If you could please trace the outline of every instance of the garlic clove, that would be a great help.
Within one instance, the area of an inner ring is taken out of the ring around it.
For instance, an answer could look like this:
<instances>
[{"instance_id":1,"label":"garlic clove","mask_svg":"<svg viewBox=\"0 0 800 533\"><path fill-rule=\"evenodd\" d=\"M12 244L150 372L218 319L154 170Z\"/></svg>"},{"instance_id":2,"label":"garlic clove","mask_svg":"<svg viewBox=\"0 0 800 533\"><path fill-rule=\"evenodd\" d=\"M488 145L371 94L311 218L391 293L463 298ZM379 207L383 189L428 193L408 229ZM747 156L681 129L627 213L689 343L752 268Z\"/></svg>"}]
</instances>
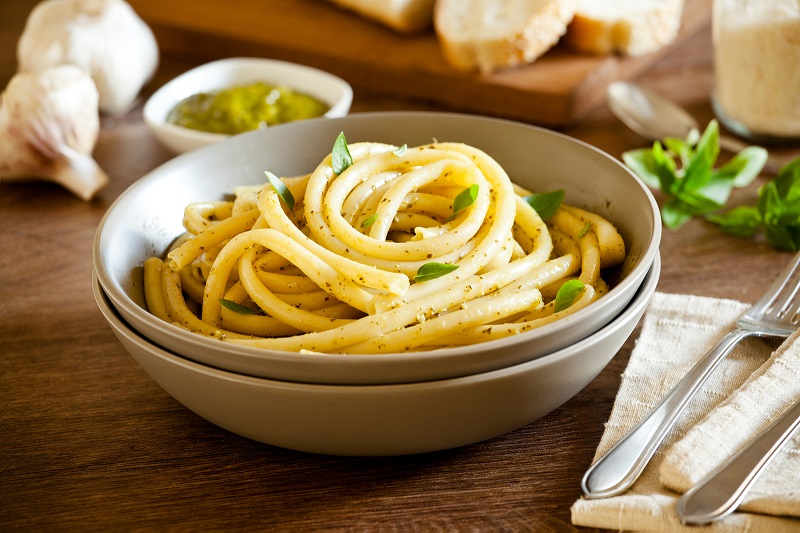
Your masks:
<instances>
[{"instance_id":1,"label":"garlic clove","mask_svg":"<svg viewBox=\"0 0 800 533\"><path fill-rule=\"evenodd\" d=\"M91 200L97 192L108 183L108 177L91 156L75 152L67 148L64 152L62 157L54 160L60 184L85 201Z\"/></svg>"},{"instance_id":2,"label":"garlic clove","mask_svg":"<svg viewBox=\"0 0 800 533\"><path fill-rule=\"evenodd\" d=\"M89 75L77 66L63 65L32 74L18 74L12 78L0 99L0 180L6 181L40 179L57 182L85 200L89 200L108 183L108 177L90 156L99 135L98 93Z\"/></svg>"},{"instance_id":3,"label":"garlic clove","mask_svg":"<svg viewBox=\"0 0 800 533\"><path fill-rule=\"evenodd\" d=\"M31 11L18 44L17 53L20 72L34 72L62 64L73 64L81 67L90 73L99 93L99 110L112 115L124 114L134 105L142 87L152 78L158 65L159 51L154 35L147 25L124 0L50 0L39 4Z\"/></svg>"}]
</instances>

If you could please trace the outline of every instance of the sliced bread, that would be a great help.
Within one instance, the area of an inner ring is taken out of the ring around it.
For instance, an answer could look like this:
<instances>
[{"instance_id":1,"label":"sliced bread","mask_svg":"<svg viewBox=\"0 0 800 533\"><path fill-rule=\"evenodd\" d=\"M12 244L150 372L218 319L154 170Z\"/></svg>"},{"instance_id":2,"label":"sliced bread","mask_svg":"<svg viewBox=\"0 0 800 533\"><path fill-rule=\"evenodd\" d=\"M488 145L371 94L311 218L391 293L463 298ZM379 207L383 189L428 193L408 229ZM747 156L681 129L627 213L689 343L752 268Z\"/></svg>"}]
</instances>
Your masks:
<instances>
[{"instance_id":1,"label":"sliced bread","mask_svg":"<svg viewBox=\"0 0 800 533\"><path fill-rule=\"evenodd\" d=\"M332 3L378 22L400 32L405 33L415 32L430 27L432 23L434 0L327 0Z\"/></svg>"},{"instance_id":2,"label":"sliced bread","mask_svg":"<svg viewBox=\"0 0 800 533\"><path fill-rule=\"evenodd\" d=\"M583 52L598 54L618 53L622 55L637 56L653 52L672 42L680 29L684 0L577 0L575 17L569 26L564 42L571 48Z\"/></svg>"},{"instance_id":3,"label":"sliced bread","mask_svg":"<svg viewBox=\"0 0 800 533\"><path fill-rule=\"evenodd\" d=\"M434 12L434 24L445 60L456 69L463 71L479 71L486 73L533 62L556 43L565 32L574 13L573 0L437 0Z\"/></svg>"}]
</instances>

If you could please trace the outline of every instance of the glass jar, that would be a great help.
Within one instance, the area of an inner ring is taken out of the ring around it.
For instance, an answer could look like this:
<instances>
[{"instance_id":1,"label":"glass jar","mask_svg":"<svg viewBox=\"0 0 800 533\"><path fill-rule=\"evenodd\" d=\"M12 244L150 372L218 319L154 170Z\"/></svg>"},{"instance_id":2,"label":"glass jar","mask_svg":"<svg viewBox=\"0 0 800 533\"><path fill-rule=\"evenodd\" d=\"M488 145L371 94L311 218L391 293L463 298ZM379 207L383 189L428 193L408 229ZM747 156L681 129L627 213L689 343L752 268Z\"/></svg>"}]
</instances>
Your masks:
<instances>
[{"instance_id":1,"label":"glass jar","mask_svg":"<svg viewBox=\"0 0 800 533\"><path fill-rule=\"evenodd\" d=\"M800 143L800 0L714 0L713 25L715 88L712 100L717 117L727 128L749 139L763 143Z\"/></svg>"}]
</instances>

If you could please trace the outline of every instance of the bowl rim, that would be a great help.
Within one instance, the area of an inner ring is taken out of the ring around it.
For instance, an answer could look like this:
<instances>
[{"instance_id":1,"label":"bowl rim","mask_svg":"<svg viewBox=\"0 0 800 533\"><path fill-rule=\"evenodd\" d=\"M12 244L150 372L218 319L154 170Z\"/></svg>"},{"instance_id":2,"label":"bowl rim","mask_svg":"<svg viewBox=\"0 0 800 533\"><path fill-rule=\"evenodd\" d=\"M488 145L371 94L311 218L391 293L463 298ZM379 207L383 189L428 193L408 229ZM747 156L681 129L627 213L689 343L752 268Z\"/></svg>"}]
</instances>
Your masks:
<instances>
[{"instance_id":1,"label":"bowl rim","mask_svg":"<svg viewBox=\"0 0 800 533\"><path fill-rule=\"evenodd\" d=\"M628 305L602 328L570 345L538 358L492 370L461 376L411 382L366 384L301 382L253 376L204 364L185 357L155 343L137 331L122 318L93 271L92 290L103 317L121 329L131 341L154 352L160 357L173 364L223 379L246 382L250 384L276 386L301 390L311 388L322 391L344 391L357 394L368 394L375 391L402 390L412 390L438 385L448 387L462 386L477 381L483 381L504 378L520 372L554 364L615 333L626 324L632 315L645 311L657 289L661 270L661 257L659 252L649 268L641 285Z\"/></svg>"},{"instance_id":2,"label":"bowl rim","mask_svg":"<svg viewBox=\"0 0 800 533\"><path fill-rule=\"evenodd\" d=\"M609 154L585 142L556 131L507 119L448 112L404 112L390 111L351 114L338 120L367 120L380 121L393 118L413 119L417 117L424 117L431 120L441 118L495 123L528 128L575 143L609 161L628 175L644 194L654 218L652 233L646 249L641 251L639 264L630 274L606 294L604 298L618 294L631 284L642 281L659 252L662 231L658 206L647 186L630 170ZM435 357L439 359L462 356L477 350L482 352L500 348L507 349L525 342L528 337L548 331L560 332L569 326L568 321L558 321L536 329L514 336L482 343L427 352L370 354L324 354L325 359L344 366L365 364L369 360L372 364L393 365L406 365L413 361ZM129 186L110 206L98 225L93 246L93 264L100 283L116 307L154 324L158 319L142 308L122 291L118 289L104 270L100 243L107 219L116 207L152 176L167 172L173 166L180 166L184 157L196 157L201 150L215 149L213 145L176 157L153 170ZM224 346L226 350L234 352L239 356L259 361L269 360L289 364L318 364L320 355L274 350L225 343L211 346ZM201 350L209 346L209 342L224 342L180 329L166 323L155 326L166 334L188 344L189 348ZM276 126L272 128L312 127L313 122L327 120L319 118ZM590 305L572 315L576 321L594 311L594 306ZM262 132L256 131L242 134L240 136L257 135Z\"/></svg>"},{"instance_id":3,"label":"bowl rim","mask_svg":"<svg viewBox=\"0 0 800 533\"><path fill-rule=\"evenodd\" d=\"M231 137L231 135L200 131L172 124L166 121L167 112L182 99L200 91L231 86L224 81L203 84L199 87L183 87L190 81L212 72L234 72L238 69L262 70L265 74L256 77L279 79L282 76L299 77L308 81L313 80L316 88L322 86L336 92L336 98L323 98L320 94L324 91L318 91L313 95L322 100L331 107L322 117L339 117L347 114L352 103L353 89L345 80L333 74L314 67L282 60L253 57L229 57L205 63L190 69L169 80L156 90L146 101L143 108L143 120L149 127L164 134L180 136L198 143L217 142ZM287 85L294 87L290 81ZM252 79L256 76L245 76Z\"/></svg>"}]
</instances>

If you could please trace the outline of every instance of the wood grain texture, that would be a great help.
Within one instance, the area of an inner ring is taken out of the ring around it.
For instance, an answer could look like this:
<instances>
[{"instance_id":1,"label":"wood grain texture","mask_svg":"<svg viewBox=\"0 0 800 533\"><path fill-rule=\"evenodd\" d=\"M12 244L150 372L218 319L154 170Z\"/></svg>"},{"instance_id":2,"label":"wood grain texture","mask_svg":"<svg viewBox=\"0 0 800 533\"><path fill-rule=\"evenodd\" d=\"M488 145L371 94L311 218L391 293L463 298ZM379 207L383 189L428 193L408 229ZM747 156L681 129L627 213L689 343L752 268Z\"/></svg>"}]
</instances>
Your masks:
<instances>
[{"instance_id":1,"label":"wood grain texture","mask_svg":"<svg viewBox=\"0 0 800 533\"><path fill-rule=\"evenodd\" d=\"M298 453L257 443L229 433L192 414L161 390L122 348L96 308L90 291L92 242L97 224L114 199L138 178L171 158L143 126L140 106L124 117L103 120L95 156L112 181L94 202L85 203L56 186L44 183L0 184L0 378L0 531L100 530L212 530L351 531L355 530L536 531L578 531L570 523L569 507L579 495L579 480L592 460L638 330L597 378L565 405L532 424L492 440L454 450L398 458L341 458ZM680 230L663 234L661 291L754 301L791 256L768 248L762 241L729 238L708 224L694 220ZM712 117L707 98L711 82L710 32L706 28L656 64L641 81L680 101L704 121ZM563 131L616 155L645 144L601 107L579 125ZM0 2L0 44L12 51L34 0ZM436 105L359 92L352 110L442 109ZM172 77L197 63L165 55L156 79L146 88L145 96ZM0 82L4 86L15 70L13 55L1 54ZM751 202L762 179L733 197L735 202Z\"/></svg>"},{"instance_id":2,"label":"wood grain texture","mask_svg":"<svg viewBox=\"0 0 800 533\"><path fill-rule=\"evenodd\" d=\"M558 45L528 66L487 75L459 73L444 62L437 39L432 30L413 35L403 35L320 0L237 0L235 10L224 0L194 0L191 9L180 3L157 0L130 0L133 6L154 29L162 50L200 60L229 56L261 56L298 62L330 71L346 79L358 90L431 102L436 105L552 126L562 126L577 122L602 103L605 88L611 81L636 77L669 51L672 47L641 57L625 58L580 54ZM711 0L687 0L677 45L704 27L709 22Z\"/></svg>"}]
</instances>

